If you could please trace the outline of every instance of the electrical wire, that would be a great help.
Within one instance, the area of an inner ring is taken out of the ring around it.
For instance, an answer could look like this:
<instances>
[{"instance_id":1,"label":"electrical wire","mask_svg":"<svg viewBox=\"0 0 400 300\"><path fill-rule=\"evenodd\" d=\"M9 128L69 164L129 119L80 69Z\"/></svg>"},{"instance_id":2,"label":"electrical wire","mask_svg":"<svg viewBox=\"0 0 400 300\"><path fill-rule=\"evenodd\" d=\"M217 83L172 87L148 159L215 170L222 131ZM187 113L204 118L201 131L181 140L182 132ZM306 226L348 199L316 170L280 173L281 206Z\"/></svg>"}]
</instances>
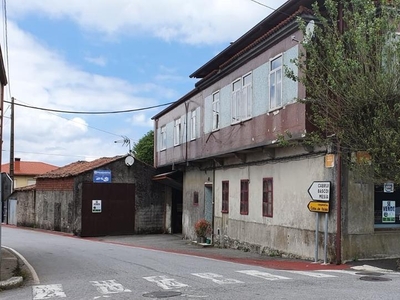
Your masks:
<instances>
[{"instance_id":1,"label":"electrical wire","mask_svg":"<svg viewBox=\"0 0 400 300\"><path fill-rule=\"evenodd\" d=\"M288 16L289 16L291 15L286 13L282 11L281 11L270 6L264 4L255 0L250 0L250 1L262 6L272 10Z\"/></svg>"},{"instance_id":2,"label":"electrical wire","mask_svg":"<svg viewBox=\"0 0 400 300\"><path fill-rule=\"evenodd\" d=\"M169 102L171 103L166 103L158 105L140 108L123 110L111 111L73 111L54 109L40 107L19 103L14 103L14 106L15 105L27 108L45 111L52 112L71 114L81 114L90 115L111 114L116 114L134 112L152 109L161 107L173 104L174 102ZM12 103L9 101L3 101L6 103ZM20 100L16 99L14 99L18 101Z\"/></svg>"}]
</instances>

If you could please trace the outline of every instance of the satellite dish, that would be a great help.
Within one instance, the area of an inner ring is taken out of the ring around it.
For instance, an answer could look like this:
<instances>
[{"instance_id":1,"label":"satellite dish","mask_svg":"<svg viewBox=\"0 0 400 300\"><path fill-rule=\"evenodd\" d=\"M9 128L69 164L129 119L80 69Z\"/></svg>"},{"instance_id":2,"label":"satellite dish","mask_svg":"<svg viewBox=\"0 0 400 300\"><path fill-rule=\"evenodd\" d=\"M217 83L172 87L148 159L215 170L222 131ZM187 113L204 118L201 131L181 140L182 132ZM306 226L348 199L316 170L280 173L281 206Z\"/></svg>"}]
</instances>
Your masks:
<instances>
[{"instance_id":1,"label":"satellite dish","mask_svg":"<svg viewBox=\"0 0 400 300\"><path fill-rule=\"evenodd\" d=\"M134 157L130 155L128 155L125 159L125 164L129 167L133 165L135 160L134 161Z\"/></svg>"},{"instance_id":2,"label":"satellite dish","mask_svg":"<svg viewBox=\"0 0 400 300\"><path fill-rule=\"evenodd\" d=\"M311 39L313 36L315 27L315 23L314 20L311 20L307 25L305 29L305 34L304 41L302 42L306 43L311 40Z\"/></svg>"}]
</instances>

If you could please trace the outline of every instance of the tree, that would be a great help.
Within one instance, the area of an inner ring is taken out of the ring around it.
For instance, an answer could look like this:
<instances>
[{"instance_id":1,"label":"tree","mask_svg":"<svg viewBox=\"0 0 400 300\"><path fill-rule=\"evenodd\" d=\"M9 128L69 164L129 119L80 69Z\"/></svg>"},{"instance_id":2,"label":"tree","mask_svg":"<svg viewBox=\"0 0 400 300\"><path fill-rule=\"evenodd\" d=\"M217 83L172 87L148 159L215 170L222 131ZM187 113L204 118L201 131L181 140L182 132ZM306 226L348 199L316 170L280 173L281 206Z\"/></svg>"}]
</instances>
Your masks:
<instances>
[{"instance_id":1,"label":"tree","mask_svg":"<svg viewBox=\"0 0 400 300\"><path fill-rule=\"evenodd\" d=\"M132 152L136 158L137 158L141 161L146 163L150 165L154 165L154 133L152 129L151 131L147 132L138 142L134 144L132 151Z\"/></svg>"},{"instance_id":2,"label":"tree","mask_svg":"<svg viewBox=\"0 0 400 300\"><path fill-rule=\"evenodd\" d=\"M304 84L308 97L298 100L310 105L309 121L318 129L307 137L309 142L336 145L345 162L364 179L373 179L376 183L390 180L400 184L400 45L398 32L400 23L400 0L325 0L323 8L314 3L313 9L316 25L312 35L307 31L306 21L299 20L301 29L306 36L302 43L303 51L295 63L299 70L298 77L292 70L287 70L287 75ZM368 154L364 160L355 163L354 154L361 151Z\"/></svg>"}]
</instances>

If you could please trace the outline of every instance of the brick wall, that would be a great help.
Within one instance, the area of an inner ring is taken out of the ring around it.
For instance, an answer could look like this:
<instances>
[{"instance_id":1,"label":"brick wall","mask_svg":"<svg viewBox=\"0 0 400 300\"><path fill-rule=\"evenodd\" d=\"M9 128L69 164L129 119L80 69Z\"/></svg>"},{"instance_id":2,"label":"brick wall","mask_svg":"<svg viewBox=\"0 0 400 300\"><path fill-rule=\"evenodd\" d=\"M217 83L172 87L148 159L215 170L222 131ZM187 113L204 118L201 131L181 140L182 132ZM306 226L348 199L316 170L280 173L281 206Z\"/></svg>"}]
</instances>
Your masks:
<instances>
[{"instance_id":1,"label":"brick wall","mask_svg":"<svg viewBox=\"0 0 400 300\"><path fill-rule=\"evenodd\" d=\"M42 178L37 179L36 185L36 189L42 191L72 191L74 187L74 178L70 177L72 178L67 178L47 179L49 178L41 179Z\"/></svg>"}]
</instances>

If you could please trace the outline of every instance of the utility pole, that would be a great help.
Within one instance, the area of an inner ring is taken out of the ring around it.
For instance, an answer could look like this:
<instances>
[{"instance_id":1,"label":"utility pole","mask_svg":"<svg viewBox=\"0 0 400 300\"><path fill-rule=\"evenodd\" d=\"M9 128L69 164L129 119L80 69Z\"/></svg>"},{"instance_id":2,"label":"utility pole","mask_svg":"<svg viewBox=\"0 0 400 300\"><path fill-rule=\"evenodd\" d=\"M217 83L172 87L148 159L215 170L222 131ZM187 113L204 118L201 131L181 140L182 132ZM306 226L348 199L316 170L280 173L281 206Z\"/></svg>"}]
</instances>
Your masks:
<instances>
[{"instance_id":1,"label":"utility pole","mask_svg":"<svg viewBox=\"0 0 400 300\"><path fill-rule=\"evenodd\" d=\"M11 99L11 110L10 115L11 119L10 132L10 161L9 165L10 167L9 174L12 181L11 193L13 192L14 186L13 182L14 182L14 137L14 102L15 100L13 96Z\"/></svg>"}]
</instances>

